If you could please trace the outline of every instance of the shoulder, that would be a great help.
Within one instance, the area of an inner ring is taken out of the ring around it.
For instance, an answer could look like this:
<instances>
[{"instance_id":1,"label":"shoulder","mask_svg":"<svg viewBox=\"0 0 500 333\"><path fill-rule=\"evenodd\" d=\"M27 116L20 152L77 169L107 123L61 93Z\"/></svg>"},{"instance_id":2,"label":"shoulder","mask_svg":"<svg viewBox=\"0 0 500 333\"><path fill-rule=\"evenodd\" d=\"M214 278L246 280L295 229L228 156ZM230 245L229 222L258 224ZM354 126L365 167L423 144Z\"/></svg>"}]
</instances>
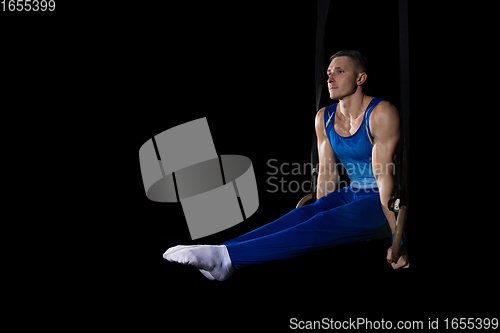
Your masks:
<instances>
[{"instance_id":1,"label":"shoulder","mask_svg":"<svg viewBox=\"0 0 500 333\"><path fill-rule=\"evenodd\" d=\"M316 119L316 120L321 119L323 119L324 115L324 114L326 107L321 108L318 112L317 110Z\"/></svg>"},{"instance_id":2,"label":"shoulder","mask_svg":"<svg viewBox=\"0 0 500 333\"><path fill-rule=\"evenodd\" d=\"M325 109L327 108L323 107L317 113L315 119L315 126L317 133L319 133L323 134L325 131L324 117Z\"/></svg>"},{"instance_id":3,"label":"shoulder","mask_svg":"<svg viewBox=\"0 0 500 333\"><path fill-rule=\"evenodd\" d=\"M325 116L324 115L324 114L326 107L321 108L318 112L317 110L316 119L317 119Z\"/></svg>"},{"instance_id":4,"label":"shoulder","mask_svg":"<svg viewBox=\"0 0 500 333\"><path fill-rule=\"evenodd\" d=\"M391 133L395 134L399 132L399 116L397 108L388 101L381 101L373 110L370 116L370 129L374 136L381 135L389 134Z\"/></svg>"},{"instance_id":5,"label":"shoulder","mask_svg":"<svg viewBox=\"0 0 500 333\"><path fill-rule=\"evenodd\" d=\"M326 112L328 116L336 110L332 108L337 105L337 103L333 103L335 104L332 104L322 108L317 112L316 117L316 124L318 124L318 122L323 122L324 124L325 118L325 114Z\"/></svg>"},{"instance_id":6,"label":"shoulder","mask_svg":"<svg viewBox=\"0 0 500 333\"><path fill-rule=\"evenodd\" d=\"M324 115L326 107L322 107L317 113L315 119L315 126L317 127L322 124L323 124L324 127Z\"/></svg>"},{"instance_id":7,"label":"shoulder","mask_svg":"<svg viewBox=\"0 0 500 333\"><path fill-rule=\"evenodd\" d=\"M397 125L399 128L399 116L397 108L388 101L381 101L373 110L370 116L370 122L377 126L387 126L387 125L391 126Z\"/></svg>"}]
</instances>

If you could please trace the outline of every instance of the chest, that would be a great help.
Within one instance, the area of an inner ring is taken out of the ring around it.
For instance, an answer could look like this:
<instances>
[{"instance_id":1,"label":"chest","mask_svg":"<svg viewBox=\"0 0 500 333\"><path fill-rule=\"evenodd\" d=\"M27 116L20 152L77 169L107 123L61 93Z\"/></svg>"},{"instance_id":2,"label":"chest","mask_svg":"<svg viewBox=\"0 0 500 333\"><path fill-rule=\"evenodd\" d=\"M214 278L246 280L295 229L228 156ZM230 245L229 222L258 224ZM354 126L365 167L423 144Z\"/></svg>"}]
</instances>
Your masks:
<instances>
[{"instance_id":1,"label":"chest","mask_svg":"<svg viewBox=\"0 0 500 333\"><path fill-rule=\"evenodd\" d=\"M344 137L352 136L359 130L363 123L364 117L364 113L355 118L353 117L350 118L342 116L338 111L335 115L335 120L333 124L334 129L337 134Z\"/></svg>"},{"instance_id":2,"label":"chest","mask_svg":"<svg viewBox=\"0 0 500 333\"><path fill-rule=\"evenodd\" d=\"M337 116L339 112L338 109L332 117L333 123L329 128L329 132L328 135L334 151L337 157L344 163L352 163L356 164L361 163L370 163L372 154L373 145L369 140L368 135L366 130L365 117L364 113L356 117Z\"/></svg>"}]
</instances>

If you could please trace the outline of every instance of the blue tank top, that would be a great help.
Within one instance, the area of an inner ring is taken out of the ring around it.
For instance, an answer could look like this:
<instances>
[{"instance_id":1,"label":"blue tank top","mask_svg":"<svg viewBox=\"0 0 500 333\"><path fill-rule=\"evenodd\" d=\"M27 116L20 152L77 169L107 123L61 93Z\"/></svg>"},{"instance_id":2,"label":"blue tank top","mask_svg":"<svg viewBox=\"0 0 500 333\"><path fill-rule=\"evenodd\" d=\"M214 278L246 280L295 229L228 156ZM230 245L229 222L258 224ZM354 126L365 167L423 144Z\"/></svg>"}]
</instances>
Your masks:
<instances>
[{"instance_id":1,"label":"blue tank top","mask_svg":"<svg viewBox=\"0 0 500 333\"><path fill-rule=\"evenodd\" d=\"M356 189L374 189L378 187L373 173L372 164L372 151L374 138L371 134L369 127L369 118L372 111L380 101L384 100L381 98L373 98L365 111L363 122L357 131L353 135L345 137L338 135L334 129L333 125L335 118L335 114L338 102L325 108L324 117L326 135L329 139L336 156L343 164L348 174L350 181L350 186Z\"/></svg>"}]
</instances>

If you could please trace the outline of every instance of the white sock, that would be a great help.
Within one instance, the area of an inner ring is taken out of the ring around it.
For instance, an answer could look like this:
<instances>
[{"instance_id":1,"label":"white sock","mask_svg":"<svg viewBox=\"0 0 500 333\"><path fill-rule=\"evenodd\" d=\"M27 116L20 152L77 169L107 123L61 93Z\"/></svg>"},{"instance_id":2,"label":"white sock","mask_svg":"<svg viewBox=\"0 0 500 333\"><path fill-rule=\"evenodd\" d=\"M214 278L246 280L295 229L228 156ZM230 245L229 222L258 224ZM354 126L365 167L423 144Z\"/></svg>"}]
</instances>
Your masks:
<instances>
[{"instance_id":1,"label":"white sock","mask_svg":"<svg viewBox=\"0 0 500 333\"><path fill-rule=\"evenodd\" d=\"M199 270L207 279L211 280L215 280L215 278L210 274L211 273L207 271L202 269L199 269Z\"/></svg>"},{"instance_id":2,"label":"white sock","mask_svg":"<svg viewBox=\"0 0 500 333\"><path fill-rule=\"evenodd\" d=\"M204 245L198 245L196 246L178 246L170 248L163 254L164 258L171 262L178 262L178 263L191 265L199 269L204 276L211 280L223 281L230 277L234 271L228 251L225 245L218 246Z\"/></svg>"},{"instance_id":3,"label":"white sock","mask_svg":"<svg viewBox=\"0 0 500 333\"><path fill-rule=\"evenodd\" d=\"M164 254L163 256L166 260L167 256L169 256L176 252L180 250L184 250L186 249L200 247L201 245L188 246L184 246L178 245L179 246L172 247L167 250ZM213 276L207 271L203 269L199 269L199 270L207 279L211 280L215 280Z\"/></svg>"}]
</instances>

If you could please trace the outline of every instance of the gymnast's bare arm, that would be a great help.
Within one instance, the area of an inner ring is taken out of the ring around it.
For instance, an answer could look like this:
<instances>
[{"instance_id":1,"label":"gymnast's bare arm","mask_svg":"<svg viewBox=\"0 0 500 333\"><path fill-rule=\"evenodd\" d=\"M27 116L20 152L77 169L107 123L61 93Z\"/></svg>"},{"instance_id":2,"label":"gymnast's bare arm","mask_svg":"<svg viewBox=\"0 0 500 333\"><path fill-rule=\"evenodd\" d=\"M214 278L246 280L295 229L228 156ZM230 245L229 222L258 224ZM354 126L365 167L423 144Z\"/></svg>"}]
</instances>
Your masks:
<instances>
[{"instance_id":1,"label":"gymnast's bare arm","mask_svg":"<svg viewBox=\"0 0 500 333\"><path fill-rule=\"evenodd\" d=\"M317 144L319 160L319 170L317 184L317 191L316 195L317 199L335 190L339 178L336 163L336 156L326 134L324 120L324 114L325 108L321 108L317 113L315 122L315 126L317 137Z\"/></svg>"},{"instance_id":2,"label":"gymnast's bare arm","mask_svg":"<svg viewBox=\"0 0 500 333\"><path fill-rule=\"evenodd\" d=\"M394 167L393 158L400 135L399 130L399 117L397 109L387 101L382 101L374 109L370 117L370 130L374 138L374 144L372 152L372 166L379 190L381 203L383 211L387 219L393 234L396 226L396 221L394 213L390 211L387 205L393 191L394 182L393 184ZM393 268L408 267L408 257L405 255L400 257L397 263L391 263ZM388 249L388 257L390 258L391 249Z\"/></svg>"}]
</instances>

